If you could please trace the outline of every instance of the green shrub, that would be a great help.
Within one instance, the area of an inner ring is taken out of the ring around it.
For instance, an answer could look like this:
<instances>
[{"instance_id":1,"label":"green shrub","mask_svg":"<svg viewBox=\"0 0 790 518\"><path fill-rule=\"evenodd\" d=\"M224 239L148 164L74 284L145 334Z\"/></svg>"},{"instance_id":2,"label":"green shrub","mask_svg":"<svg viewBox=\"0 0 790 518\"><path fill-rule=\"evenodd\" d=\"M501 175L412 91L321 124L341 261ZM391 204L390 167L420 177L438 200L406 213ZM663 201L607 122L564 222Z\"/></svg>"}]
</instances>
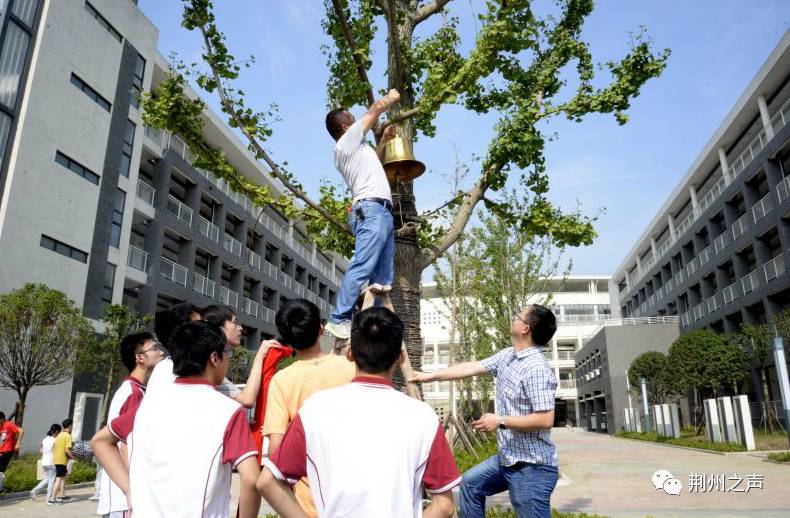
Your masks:
<instances>
[{"instance_id":1,"label":"green shrub","mask_svg":"<svg viewBox=\"0 0 790 518\"><path fill-rule=\"evenodd\" d=\"M562 512L552 509L551 514L551 518L609 518L602 515L594 514L589 514L582 512ZM486 510L486 518L517 518L513 509L501 507L496 507Z\"/></svg>"},{"instance_id":2,"label":"green shrub","mask_svg":"<svg viewBox=\"0 0 790 518\"><path fill-rule=\"evenodd\" d=\"M38 481L36 478L36 464L39 456L35 454L27 454L14 459L10 463L5 475L5 485L4 492L12 493L17 492L28 491L37 485ZM96 480L96 469L94 464L82 461L79 461L74 464L72 472L66 479L67 484L74 484Z\"/></svg>"},{"instance_id":3,"label":"green shrub","mask_svg":"<svg viewBox=\"0 0 790 518\"><path fill-rule=\"evenodd\" d=\"M626 432L622 431L615 434L618 437L675 445L721 452L737 452L746 451L745 447L739 444L733 443L712 443L706 440L686 438L672 438L661 436L655 432L642 433L636 432Z\"/></svg>"},{"instance_id":4,"label":"green shrub","mask_svg":"<svg viewBox=\"0 0 790 518\"><path fill-rule=\"evenodd\" d=\"M497 443L495 435L485 436L483 445L476 449L476 455L466 451L463 447L457 447L454 451L454 456L460 472L462 473L491 456L497 453Z\"/></svg>"},{"instance_id":5,"label":"green shrub","mask_svg":"<svg viewBox=\"0 0 790 518\"><path fill-rule=\"evenodd\" d=\"M767 454L769 459L778 462L790 462L790 450L785 452L780 452Z\"/></svg>"}]
</instances>

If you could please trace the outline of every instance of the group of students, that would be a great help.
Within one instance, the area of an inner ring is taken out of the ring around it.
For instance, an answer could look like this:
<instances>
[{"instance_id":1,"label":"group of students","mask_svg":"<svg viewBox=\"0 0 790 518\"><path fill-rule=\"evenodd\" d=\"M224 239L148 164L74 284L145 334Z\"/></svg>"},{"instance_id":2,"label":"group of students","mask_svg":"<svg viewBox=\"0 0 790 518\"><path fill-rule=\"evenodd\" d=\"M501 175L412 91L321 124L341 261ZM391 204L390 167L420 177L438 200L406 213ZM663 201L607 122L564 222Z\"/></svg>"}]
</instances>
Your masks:
<instances>
[{"instance_id":1,"label":"group of students","mask_svg":"<svg viewBox=\"0 0 790 518\"><path fill-rule=\"evenodd\" d=\"M65 493L65 480L69 471L69 463L75 459L71 449L73 444L71 433L73 425L72 419L66 418L61 424L53 423L42 441L41 450L41 463L44 477L30 492L31 499L35 499L39 492L46 487L46 497L47 505L62 504L71 499Z\"/></svg>"}]
</instances>

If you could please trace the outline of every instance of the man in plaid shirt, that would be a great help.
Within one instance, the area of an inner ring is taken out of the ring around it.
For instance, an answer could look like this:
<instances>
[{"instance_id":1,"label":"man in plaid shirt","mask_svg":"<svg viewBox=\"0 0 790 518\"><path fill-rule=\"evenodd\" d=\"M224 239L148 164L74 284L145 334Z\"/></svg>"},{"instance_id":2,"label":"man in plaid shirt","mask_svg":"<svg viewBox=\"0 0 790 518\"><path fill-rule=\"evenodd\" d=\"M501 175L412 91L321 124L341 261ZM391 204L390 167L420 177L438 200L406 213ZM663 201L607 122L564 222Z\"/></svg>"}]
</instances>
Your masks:
<instances>
[{"instance_id":1,"label":"man in plaid shirt","mask_svg":"<svg viewBox=\"0 0 790 518\"><path fill-rule=\"evenodd\" d=\"M421 382L454 380L489 373L495 377L495 414L486 413L472 423L475 429L482 432L497 432L499 452L464 473L461 491L461 518L483 518L485 514L485 501L488 496L508 490L511 502L519 518L550 518L550 498L558 479L558 459L555 447L550 438L550 431L554 421L554 401L557 384L555 376L539 347L549 343L556 330L556 318L548 308L535 303L514 314L511 326L512 345L481 361L462 363L431 373L416 373L411 381Z\"/></svg>"}]
</instances>

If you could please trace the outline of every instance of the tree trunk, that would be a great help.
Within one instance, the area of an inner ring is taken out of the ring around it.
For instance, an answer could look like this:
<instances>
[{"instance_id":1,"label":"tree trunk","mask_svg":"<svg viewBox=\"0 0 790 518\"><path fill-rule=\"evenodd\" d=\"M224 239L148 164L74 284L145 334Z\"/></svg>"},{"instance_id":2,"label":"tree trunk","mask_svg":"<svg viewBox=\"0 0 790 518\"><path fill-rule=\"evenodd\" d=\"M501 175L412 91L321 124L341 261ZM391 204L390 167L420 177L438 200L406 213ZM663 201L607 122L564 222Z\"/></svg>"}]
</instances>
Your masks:
<instances>
[{"instance_id":1,"label":"tree trunk","mask_svg":"<svg viewBox=\"0 0 790 518\"><path fill-rule=\"evenodd\" d=\"M19 400L16 405L16 408L14 412L15 415L14 420L15 424L21 428L23 424L25 410L26 408L26 398L28 394L27 388L17 392Z\"/></svg>"},{"instance_id":2,"label":"tree trunk","mask_svg":"<svg viewBox=\"0 0 790 518\"><path fill-rule=\"evenodd\" d=\"M422 345L420 326L420 311L421 251L418 244L416 231L411 229L399 234L399 230L411 222L417 222L417 215L412 182L392 185L394 227L396 235L395 241L394 278L392 294L393 305L404 325L404 340L410 361L415 369L421 369ZM397 41L388 41L388 88L397 88L401 95L401 102L390 114L410 109L414 106L414 94L410 87L409 73L398 64L399 53L394 44L398 44L402 48L410 48L413 28L407 16L396 16L397 22L391 20ZM408 142L414 142L414 128L410 118L398 124L398 135ZM408 2L394 1L397 12L408 12ZM398 372L394 380L397 386L403 387L403 378Z\"/></svg>"},{"instance_id":3,"label":"tree trunk","mask_svg":"<svg viewBox=\"0 0 790 518\"><path fill-rule=\"evenodd\" d=\"M100 425L106 421L109 406L110 394L112 387L115 371L116 361L111 360L106 384L103 396L101 412L99 418Z\"/></svg>"},{"instance_id":4,"label":"tree trunk","mask_svg":"<svg viewBox=\"0 0 790 518\"><path fill-rule=\"evenodd\" d=\"M763 419L770 434L774 432L774 416L769 401L769 386L765 368L760 368L759 370L762 389L763 408L762 409Z\"/></svg>"}]
</instances>

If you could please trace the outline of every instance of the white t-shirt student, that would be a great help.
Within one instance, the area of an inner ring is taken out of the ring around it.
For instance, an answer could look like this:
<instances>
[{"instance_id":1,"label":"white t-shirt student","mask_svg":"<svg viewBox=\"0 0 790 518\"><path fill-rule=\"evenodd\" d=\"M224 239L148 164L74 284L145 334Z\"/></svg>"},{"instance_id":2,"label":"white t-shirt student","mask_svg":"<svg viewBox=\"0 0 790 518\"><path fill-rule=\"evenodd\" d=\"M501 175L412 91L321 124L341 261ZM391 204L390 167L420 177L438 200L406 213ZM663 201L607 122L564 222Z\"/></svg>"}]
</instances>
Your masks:
<instances>
[{"instance_id":1,"label":"white t-shirt student","mask_svg":"<svg viewBox=\"0 0 790 518\"><path fill-rule=\"evenodd\" d=\"M365 139L362 120L358 120L350 126L336 143L335 150L335 165L351 191L354 203L364 198L380 198L392 202L390 186L382 165L374 149Z\"/></svg>"}]
</instances>

